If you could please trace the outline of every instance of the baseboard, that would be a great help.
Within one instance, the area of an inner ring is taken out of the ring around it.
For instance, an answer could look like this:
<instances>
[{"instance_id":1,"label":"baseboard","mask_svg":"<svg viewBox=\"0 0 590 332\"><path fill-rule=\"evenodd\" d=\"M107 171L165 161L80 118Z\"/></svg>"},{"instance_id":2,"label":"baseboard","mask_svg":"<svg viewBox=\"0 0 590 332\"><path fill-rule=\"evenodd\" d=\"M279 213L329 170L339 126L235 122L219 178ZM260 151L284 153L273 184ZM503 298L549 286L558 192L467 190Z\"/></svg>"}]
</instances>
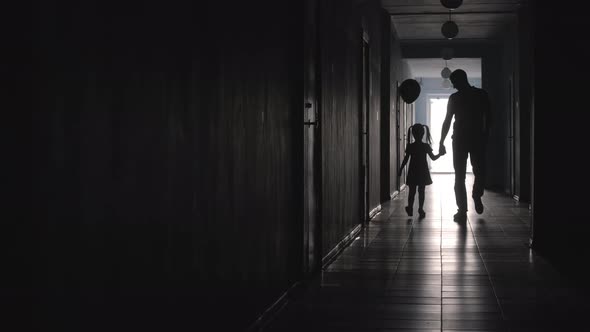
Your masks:
<instances>
[{"instance_id":1,"label":"baseboard","mask_svg":"<svg viewBox=\"0 0 590 332\"><path fill-rule=\"evenodd\" d=\"M275 318L288 303L290 298L292 298L291 294L296 292L294 291L302 286L302 282L298 281L291 286L283 295L263 312L256 320L245 332L254 332L263 331L266 326Z\"/></svg>"},{"instance_id":2,"label":"baseboard","mask_svg":"<svg viewBox=\"0 0 590 332\"><path fill-rule=\"evenodd\" d=\"M304 287L305 280L303 280L295 283L281 296L259 316L256 320L245 332L254 332L263 331L266 326L274 319L289 302L290 300L299 288ZM329 264L333 262L344 249L354 241L362 229L362 224L360 224L355 227L322 259L322 268L326 268Z\"/></svg>"},{"instance_id":3,"label":"baseboard","mask_svg":"<svg viewBox=\"0 0 590 332\"><path fill-rule=\"evenodd\" d=\"M407 186L408 185L404 184L400 187L400 189L395 191L390 194L390 198L393 199L399 195Z\"/></svg>"},{"instance_id":4,"label":"baseboard","mask_svg":"<svg viewBox=\"0 0 590 332\"><path fill-rule=\"evenodd\" d=\"M371 211L369 214L369 219L371 219L382 210L382 206L380 204L372 210Z\"/></svg>"},{"instance_id":5,"label":"baseboard","mask_svg":"<svg viewBox=\"0 0 590 332\"><path fill-rule=\"evenodd\" d=\"M259 316L256 320L245 332L254 332L263 331L266 326L272 321L289 302L289 301L298 288L303 287L304 281L299 281L295 283L281 296ZM324 269L336 259L343 250L353 242L361 231L363 226L359 224L352 229L322 260L322 269ZM371 211L375 214L381 210L381 204Z\"/></svg>"},{"instance_id":6,"label":"baseboard","mask_svg":"<svg viewBox=\"0 0 590 332\"><path fill-rule=\"evenodd\" d=\"M333 262L340 253L343 250L353 241L360 232L362 228L362 224L359 224L337 244L322 260L322 268L326 268L329 264Z\"/></svg>"}]
</instances>

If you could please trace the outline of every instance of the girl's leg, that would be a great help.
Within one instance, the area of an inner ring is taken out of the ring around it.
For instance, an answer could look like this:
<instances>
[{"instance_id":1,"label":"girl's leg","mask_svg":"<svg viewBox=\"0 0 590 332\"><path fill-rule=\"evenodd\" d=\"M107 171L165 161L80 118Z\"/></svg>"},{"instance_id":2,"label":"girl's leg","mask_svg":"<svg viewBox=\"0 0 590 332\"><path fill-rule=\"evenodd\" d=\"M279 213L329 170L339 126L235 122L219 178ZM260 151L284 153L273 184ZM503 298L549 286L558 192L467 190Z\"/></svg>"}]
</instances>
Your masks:
<instances>
[{"instance_id":1,"label":"girl's leg","mask_svg":"<svg viewBox=\"0 0 590 332\"><path fill-rule=\"evenodd\" d=\"M409 186L408 202L408 206L409 208L413 208L416 191L416 186L412 185L413 186Z\"/></svg>"},{"instance_id":2,"label":"girl's leg","mask_svg":"<svg viewBox=\"0 0 590 332\"><path fill-rule=\"evenodd\" d=\"M419 209L418 209L420 217L425 217L425 213L423 209L425 198L425 186L423 185L419 186L418 185L419 203Z\"/></svg>"},{"instance_id":3,"label":"girl's leg","mask_svg":"<svg viewBox=\"0 0 590 332\"><path fill-rule=\"evenodd\" d=\"M416 186L412 185L410 187L409 185L408 202L408 206L405 207L405 209L408 215L411 216L413 215L413 209L414 199L416 192Z\"/></svg>"},{"instance_id":4,"label":"girl's leg","mask_svg":"<svg viewBox=\"0 0 590 332\"><path fill-rule=\"evenodd\" d=\"M425 199L425 186L423 185L419 186L418 185L419 203L419 209L422 210L423 210L423 207Z\"/></svg>"}]
</instances>

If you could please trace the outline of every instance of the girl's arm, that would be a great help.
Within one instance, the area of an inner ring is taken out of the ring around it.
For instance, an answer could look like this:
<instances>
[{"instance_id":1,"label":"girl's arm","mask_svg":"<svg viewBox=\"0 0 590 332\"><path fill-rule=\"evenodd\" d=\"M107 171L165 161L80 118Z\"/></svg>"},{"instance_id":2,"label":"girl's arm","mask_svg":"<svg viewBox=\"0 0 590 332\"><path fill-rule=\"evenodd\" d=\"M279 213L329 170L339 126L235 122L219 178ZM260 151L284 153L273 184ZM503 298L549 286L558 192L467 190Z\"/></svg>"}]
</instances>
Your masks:
<instances>
[{"instance_id":1,"label":"girl's arm","mask_svg":"<svg viewBox=\"0 0 590 332\"><path fill-rule=\"evenodd\" d=\"M441 155L440 153L436 155L434 155L432 151L428 151L428 154L433 161L438 159Z\"/></svg>"},{"instance_id":2,"label":"girl's arm","mask_svg":"<svg viewBox=\"0 0 590 332\"><path fill-rule=\"evenodd\" d=\"M406 153L403 160L399 170L398 171L398 176L401 176L402 171L408 161L409 157L409 155L406 151Z\"/></svg>"}]
</instances>

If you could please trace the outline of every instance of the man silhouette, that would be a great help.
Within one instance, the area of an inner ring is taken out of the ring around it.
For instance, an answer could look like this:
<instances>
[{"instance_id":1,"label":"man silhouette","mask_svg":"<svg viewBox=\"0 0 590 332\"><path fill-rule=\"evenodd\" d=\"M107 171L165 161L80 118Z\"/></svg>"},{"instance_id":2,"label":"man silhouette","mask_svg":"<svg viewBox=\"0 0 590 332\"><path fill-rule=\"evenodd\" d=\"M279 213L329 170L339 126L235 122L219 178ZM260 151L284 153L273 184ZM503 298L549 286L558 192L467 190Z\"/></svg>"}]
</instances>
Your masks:
<instances>
[{"instance_id":1,"label":"man silhouette","mask_svg":"<svg viewBox=\"0 0 590 332\"><path fill-rule=\"evenodd\" d=\"M472 192L476 213L481 214L484 208L481 199L484 192L485 168L485 156L486 144L491 122L491 109L488 94L484 90L470 85L465 70L458 69L452 72L450 79L454 88L458 90L449 97L446 116L442 128L439 151L446 151L444 141L448 133L453 116L455 117L452 136L453 164L455 171L455 182L454 186L456 202L459 211L454 216L455 220L466 220L467 206L467 197L465 184L467 160L470 155L474 178L474 182Z\"/></svg>"}]
</instances>

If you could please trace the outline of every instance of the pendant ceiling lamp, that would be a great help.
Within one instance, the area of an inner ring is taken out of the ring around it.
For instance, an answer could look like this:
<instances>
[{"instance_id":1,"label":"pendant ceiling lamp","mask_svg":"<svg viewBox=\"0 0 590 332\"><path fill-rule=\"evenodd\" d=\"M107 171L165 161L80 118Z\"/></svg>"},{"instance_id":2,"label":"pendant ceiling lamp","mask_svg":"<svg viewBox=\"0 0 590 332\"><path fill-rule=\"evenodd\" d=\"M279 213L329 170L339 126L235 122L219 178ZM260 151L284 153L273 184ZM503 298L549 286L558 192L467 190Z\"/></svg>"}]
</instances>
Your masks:
<instances>
[{"instance_id":1,"label":"pendant ceiling lamp","mask_svg":"<svg viewBox=\"0 0 590 332\"><path fill-rule=\"evenodd\" d=\"M441 4L445 7L452 10L457 8L461 5L463 1L461 0L441 0Z\"/></svg>"},{"instance_id":2,"label":"pendant ceiling lamp","mask_svg":"<svg viewBox=\"0 0 590 332\"><path fill-rule=\"evenodd\" d=\"M457 24L451 20L451 13L449 10L449 20L442 25L441 32L444 37L450 40L451 39L455 38L458 34L459 30Z\"/></svg>"},{"instance_id":3,"label":"pendant ceiling lamp","mask_svg":"<svg viewBox=\"0 0 590 332\"><path fill-rule=\"evenodd\" d=\"M442 48L441 55L444 60L448 60L452 59L454 54L453 49L449 47Z\"/></svg>"},{"instance_id":4,"label":"pendant ceiling lamp","mask_svg":"<svg viewBox=\"0 0 590 332\"><path fill-rule=\"evenodd\" d=\"M445 66L442 70L441 73L441 77L445 79L449 79L451 74L451 70L449 69L447 64L445 60Z\"/></svg>"},{"instance_id":5,"label":"pendant ceiling lamp","mask_svg":"<svg viewBox=\"0 0 590 332\"><path fill-rule=\"evenodd\" d=\"M449 9L449 19L442 25L441 30L442 35L449 40L454 38L459 34L459 29L457 25L451 18L451 11L461 6L463 2L462 0L441 0L441 4L446 8ZM453 50L447 47L442 49L442 57L445 61L445 66L441 72L441 76L443 80L442 84L443 88L447 89L451 88L452 85L449 79L451 75L451 71L448 67L447 60L453 59Z\"/></svg>"}]
</instances>

